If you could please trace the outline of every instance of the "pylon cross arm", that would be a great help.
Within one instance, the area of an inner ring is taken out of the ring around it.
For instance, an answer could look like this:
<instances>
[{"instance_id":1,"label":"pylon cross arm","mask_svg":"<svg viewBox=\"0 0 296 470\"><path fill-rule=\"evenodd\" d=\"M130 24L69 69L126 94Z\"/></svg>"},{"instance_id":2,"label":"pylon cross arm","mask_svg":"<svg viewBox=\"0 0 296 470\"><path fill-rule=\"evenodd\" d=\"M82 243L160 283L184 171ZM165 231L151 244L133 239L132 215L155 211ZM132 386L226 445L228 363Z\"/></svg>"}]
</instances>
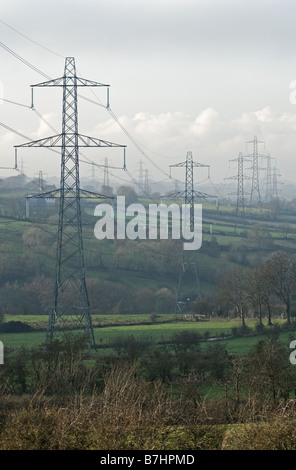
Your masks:
<instances>
[{"instance_id":1,"label":"pylon cross arm","mask_svg":"<svg viewBox=\"0 0 296 470\"><path fill-rule=\"evenodd\" d=\"M54 86L61 87L66 86L73 87L71 86L88 87L109 87L110 85L97 82L81 78L73 75L73 76L69 75L71 76L65 76L36 84L35 85L31 85L31 87L47 87Z\"/></svg>"},{"instance_id":2,"label":"pylon cross arm","mask_svg":"<svg viewBox=\"0 0 296 470\"><path fill-rule=\"evenodd\" d=\"M72 133L67 133L65 136L67 140L66 145L68 147L72 147L76 148L75 136L78 138L78 147L118 147L125 148L127 145L123 145L114 143L96 138L84 135ZM63 142L63 134L59 134L45 138L34 141L32 141L22 144L16 145L15 148L24 147L64 147L62 146L66 144Z\"/></svg>"}]
</instances>

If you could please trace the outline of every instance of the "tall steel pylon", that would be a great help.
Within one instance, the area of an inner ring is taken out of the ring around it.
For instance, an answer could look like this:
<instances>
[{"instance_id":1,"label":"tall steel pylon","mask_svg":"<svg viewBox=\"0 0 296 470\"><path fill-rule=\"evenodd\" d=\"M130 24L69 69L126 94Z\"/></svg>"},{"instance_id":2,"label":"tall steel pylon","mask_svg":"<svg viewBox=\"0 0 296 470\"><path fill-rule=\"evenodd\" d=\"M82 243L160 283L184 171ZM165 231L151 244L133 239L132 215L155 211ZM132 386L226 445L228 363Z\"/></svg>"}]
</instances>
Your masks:
<instances>
[{"instance_id":1,"label":"tall steel pylon","mask_svg":"<svg viewBox=\"0 0 296 470\"><path fill-rule=\"evenodd\" d=\"M237 159L238 167L237 182L238 180L237 189L237 196L236 213L237 217L238 216L240 209L242 212L243 218L245 214L245 210L244 189L244 172L243 157L242 153L239 153L239 155Z\"/></svg>"},{"instance_id":2,"label":"tall steel pylon","mask_svg":"<svg viewBox=\"0 0 296 470\"><path fill-rule=\"evenodd\" d=\"M250 207L261 207L260 183L259 180L259 160L258 147L258 143L264 143L260 141L259 142L256 135L253 140L246 143L252 143L253 145L252 162L253 162L252 167L252 182L250 200Z\"/></svg>"},{"instance_id":3,"label":"tall steel pylon","mask_svg":"<svg viewBox=\"0 0 296 470\"><path fill-rule=\"evenodd\" d=\"M275 165L273 168L272 183L272 197L274 198L278 198L278 176L282 176L278 173L278 171Z\"/></svg>"},{"instance_id":4,"label":"tall steel pylon","mask_svg":"<svg viewBox=\"0 0 296 470\"><path fill-rule=\"evenodd\" d=\"M145 169L144 176L145 174L144 179L144 195L146 195L146 196L150 194L150 190L149 179L148 169Z\"/></svg>"},{"instance_id":5,"label":"tall steel pylon","mask_svg":"<svg viewBox=\"0 0 296 470\"><path fill-rule=\"evenodd\" d=\"M37 84L31 87L61 87L63 91L62 130L61 134L23 144L15 147L59 147L61 151L61 166L60 187L58 191L44 194L45 197L53 197L53 193L57 193L60 200L56 260L55 278L47 328L46 345L52 341L55 333L66 327L66 322L73 322L84 325L87 337L89 350L95 347L95 342L90 309L90 305L86 282L83 248L80 199L83 192L88 195L95 194L80 189L79 168L79 147L126 147L122 145L116 144L80 134L78 130L78 118L77 87L109 87L103 84L78 77L76 73L75 58L67 57L65 61L64 75L60 78Z\"/></svg>"},{"instance_id":6,"label":"tall steel pylon","mask_svg":"<svg viewBox=\"0 0 296 470\"><path fill-rule=\"evenodd\" d=\"M109 183L109 162L107 157L105 157L104 166L104 185L105 187L109 187L110 186Z\"/></svg>"},{"instance_id":7,"label":"tall steel pylon","mask_svg":"<svg viewBox=\"0 0 296 470\"><path fill-rule=\"evenodd\" d=\"M244 155L240 152L237 158L229 161L237 162L237 175L225 179L237 180L236 204L236 226L239 217L242 217L243 221L245 221L245 196L244 181L247 177L244 173Z\"/></svg>"},{"instance_id":8,"label":"tall steel pylon","mask_svg":"<svg viewBox=\"0 0 296 470\"><path fill-rule=\"evenodd\" d=\"M175 308L175 313L182 313L190 309L193 303L201 298L200 285L200 281L198 269L197 252L196 250L185 250L182 246L182 258ZM194 190L194 167L209 167L209 165L202 164L194 162L193 159L192 152L188 151L187 154L186 161L174 165L170 165L170 168L175 167L185 167L185 189L186 190L170 194L169 197L178 198L184 198L185 205L189 205L190 213L190 230L193 231L194 227L194 202L195 198L203 199L211 196ZM187 287L190 281L190 292L188 289L185 296L181 288L184 287L185 275L187 278Z\"/></svg>"},{"instance_id":9,"label":"tall steel pylon","mask_svg":"<svg viewBox=\"0 0 296 470\"><path fill-rule=\"evenodd\" d=\"M269 155L267 155L263 157L266 159L266 178L265 182L266 186L265 197L265 203L267 203L271 201L273 197L272 182L272 172L271 161L272 157Z\"/></svg>"}]
</instances>

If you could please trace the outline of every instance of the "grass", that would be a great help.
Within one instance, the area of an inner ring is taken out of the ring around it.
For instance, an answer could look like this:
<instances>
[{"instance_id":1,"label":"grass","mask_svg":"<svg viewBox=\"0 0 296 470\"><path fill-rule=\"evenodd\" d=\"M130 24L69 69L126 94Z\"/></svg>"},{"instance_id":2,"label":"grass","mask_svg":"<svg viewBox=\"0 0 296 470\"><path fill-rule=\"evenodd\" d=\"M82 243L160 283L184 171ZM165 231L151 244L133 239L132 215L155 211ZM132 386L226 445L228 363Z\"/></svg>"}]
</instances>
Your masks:
<instances>
[{"instance_id":1,"label":"grass","mask_svg":"<svg viewBox=\"0 0 296 470\"><path fill-rule=\"evenodd\" d=\"M18 333L0 333L0 339L4 346L4 356L6 348L19 349L23 347L28 348L34 348L42 345L45 341L45 332L37 332Z\"/></svg>"},{"instance_id":2,"label":"grass","mask_svg":"<svg viewBox=\"0 0 296 470\"><path fill-rule=\"evenodd\" d=\"M174 315L164 315L158 317L158 322L150 323L149 315L106 315L102 316L97 315L93 316L95 341L98 346L103 345L107 347L109 352L108 345L120 337L132 336L136 339L150 338L155 345L160 342L169 340L174 334L187 330L198 332L202 337L206 333L211 337L217 339L229 352L238 353L245 353L255 346L258 341L262 340L267 336L263 333L245 337L229 337L233 328L241 326L238 320L219 320L214 319L206 322L186 321L174 320ZM21 321L30 325L36 328L43 328L43 331L35 331L24 333L0 333L0 339L3 343L4 347L16 349L23 347L32 348L43 345L45 341L47 318L45 315L13 315L5 317L5 321ZM280 338L288 347L292 339L296 339L296 331L281 331ZM254 330L256 323L255 319L250 319L246 321L248 327ZM104 353L100 348L98 354Z\"/></svg>"}]
</instances>

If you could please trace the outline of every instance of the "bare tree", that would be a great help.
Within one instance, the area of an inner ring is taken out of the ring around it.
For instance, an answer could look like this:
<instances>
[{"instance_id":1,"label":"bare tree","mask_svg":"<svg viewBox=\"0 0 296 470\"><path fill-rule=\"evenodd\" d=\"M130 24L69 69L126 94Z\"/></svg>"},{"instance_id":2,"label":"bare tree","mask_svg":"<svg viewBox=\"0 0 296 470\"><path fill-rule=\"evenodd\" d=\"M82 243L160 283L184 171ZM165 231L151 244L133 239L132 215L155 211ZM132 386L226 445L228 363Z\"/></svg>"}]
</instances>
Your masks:
<instances>
[{"instance_id":1,"label":"bare tree","mask_svg":"<svg viewBox=\"0 0 296 470\"><path fill-rule=\"evenodd\" d=\"M265 275L264 264L263 266L259 266L254 269L254 271L255 281L260 288L261 293L260 294L260 299L263 305L266 309L268 314L268 325L271 326L272 324L272 312L271 307L272 289L267 277Z\"/></svg>"},{"instance_id":2,"label":"bare tree","mask_svg":"<svg viewBox=\"0 0 296 470\"><path fill-rule=\"evenodd\" d=\"M266 308L268 315L268 325L272 325L271 318L271 309L270 300L272 292L271 290L271 286L266 275L265 270L262 266L258 266L248 271L246 275L246 296L249 302L253 306L254 312L259 314L259 325L262 326L263 324L262 318L263 314L263 308Z\"/></svg>"},{"instance_id":3,"label":"bare tree","mask_svg":"<svg viewBox=\"0 0 296 470\"><path fill-rule=\"evenodd\" d=\"M230 305L234 308L237 315L241 318L242 322L242 326L245 327L245 315L247 311L247 307L248 301L246 293L247 277L246 270L239 268L235 268L235 269L226 274L220 281L218 285L219 293L219 297L222 303Z\"/></svg>"},{"instance_id":4,"label":"bare tree","mask_svg":"<svg viewBox=\"0 0 296 470\"><path fill-rule=\"evenodd\" d=\"M271 292L283 302L286 308L286 313L287 323L291 323L290 315L291 305L291 296L296 290L296 261L295 257L288 255L285 251L280 251L273 254L269 260L261 267L263 275L268 283L270 287Z\"/></svg>"}]
</instances>

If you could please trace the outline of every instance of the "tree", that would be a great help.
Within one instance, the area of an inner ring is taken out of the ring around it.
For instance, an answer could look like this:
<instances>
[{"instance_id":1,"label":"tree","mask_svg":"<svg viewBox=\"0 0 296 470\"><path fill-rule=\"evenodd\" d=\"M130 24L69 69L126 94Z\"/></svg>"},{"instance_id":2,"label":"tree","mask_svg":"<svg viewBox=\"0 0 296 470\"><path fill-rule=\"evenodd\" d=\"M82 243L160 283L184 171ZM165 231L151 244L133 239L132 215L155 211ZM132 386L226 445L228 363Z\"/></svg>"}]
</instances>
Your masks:
<instances>
[{"instance_id":1,"label":"tree","mask_svg":"<svg viewBox=\"0 0 296 470\"><path fill-rule=\"evenodd\" d=\"M262 314L263 298L262 300L263 291L260 284L258 283L256 273L256 269L248 271L247 275L246 290L246 296L249 302L252 306L255 313L259 313L259 324L261 327L263 323L262 320Z\"/></svg>"},{"instance_id":2,"label":"tree","mask_svg":"<svg viewBox=\"0 0 296 470\"><path fill-rule=\"evenodd\" d=\"M268 313L268 325L272 325L271 318L271 311L270 298L272 293L271 290L271 286L266 277L265 271L262 266L258 266L247 272L246 295L255 312L259 314L259 323L262 327L262 310L264 306Z\"/></svg>"},{"instance_id":3,"label":"tree","mask_svg":"<svg viewBox=\"0 0 296 470\"><path fill-rule=\"evenodd\" d=\"M245 328L245 313L246 315L248 301L246 293L247 277L246 271L240 268L236 268L229 272L228 272L218 284L219 298L224 305L228 305L232 306L235 310L236 314L241 318L242 322L242 327Z\"/></svg>"},{"instance_id":4,"label":"tree","mask_svg":"<svg viewBox=\"0 0 296 470\"><path fill-rule=\"evenodd\" d=\"M267 226L264 224L257 224L255 225L254 225L249 236L249 240L254 242L258 245L258 249L260 250L264 250L265 249L270 248L273 242L272 238Z\"/></svg>"},{"instance_id":5,"label":"tree","mask_svg":"<svg viewBox=\"0 0 296 470\"><path fill-rule=\"evenodd\" d=\"M247 382L250 388L258 397L267 398L271 398L275 401L282 399L287 400L290 394L295 388L295 376L293 368L287 359L287 351L286 346L279 341L278 335L278 331L275 330L263 341L258 342L252 351L248 355L248 367Z\"/></svg>"},{"instance_id":6,"label":"tree","mask_svg":"<svg viewBox=\"0 0 296 470\"><path fill-rule=\"evenodd\" d=\"M280 251L273 254L269 260L262 266L262 273L270 287L271 292L283 302L286 308L286 313L287 323L291 323L290 315L291 305L291 296L296 290L296 259L283 251Z\"/></svg>"},{"instance_id":7,"label":"tree","mask_svg":"<svg viewBox=\"0 0 296 470\"><path fill-rule=\"evenodd\" d=\"M113 196L113 188L108 185L104 185L104 183L101 187L101 192L105 195L110 197Z\"/></svg>"},{"instance_id":8,"label":"tree","mask_svg":"<svg viewBox=\"0 0 296 470\"><path fill-rule=\"evenodd\" d=\"M263 266L259 266L254 269L254 273L255 281L257 285L260 289L260 299L263 305L266 309L268 313L268 325L271 326L272 324L271 316L272 318L271 303L272 291L271 286L265 274L264 265Z\"/></svg>"},{"instance_id":9,"label":"tree","mask_svg":"<svg viewBox=\"0 0 296 470\"><path fill-rule=\"evenodd\" d=\"M185 352L192 349L197 350L199 350L200 342L200 334L196 332L188 330L184 330L174 334L173 335L171 339L172 341L172 345L176 352L179 351L185 351Z\"/></svg>"},{"instance_id":10,"label":"tree","mask_svg":"<svg viewBox=\"0 0 296 470\"><path fill-rule=\"evenodd\" d=\"M125 201L127 205L134 203L137 201L137 195L133 188L129 186L128 186L123 185L118 188L117 193L118 196L125 196Z\"/></svg>"}]
</instances>

